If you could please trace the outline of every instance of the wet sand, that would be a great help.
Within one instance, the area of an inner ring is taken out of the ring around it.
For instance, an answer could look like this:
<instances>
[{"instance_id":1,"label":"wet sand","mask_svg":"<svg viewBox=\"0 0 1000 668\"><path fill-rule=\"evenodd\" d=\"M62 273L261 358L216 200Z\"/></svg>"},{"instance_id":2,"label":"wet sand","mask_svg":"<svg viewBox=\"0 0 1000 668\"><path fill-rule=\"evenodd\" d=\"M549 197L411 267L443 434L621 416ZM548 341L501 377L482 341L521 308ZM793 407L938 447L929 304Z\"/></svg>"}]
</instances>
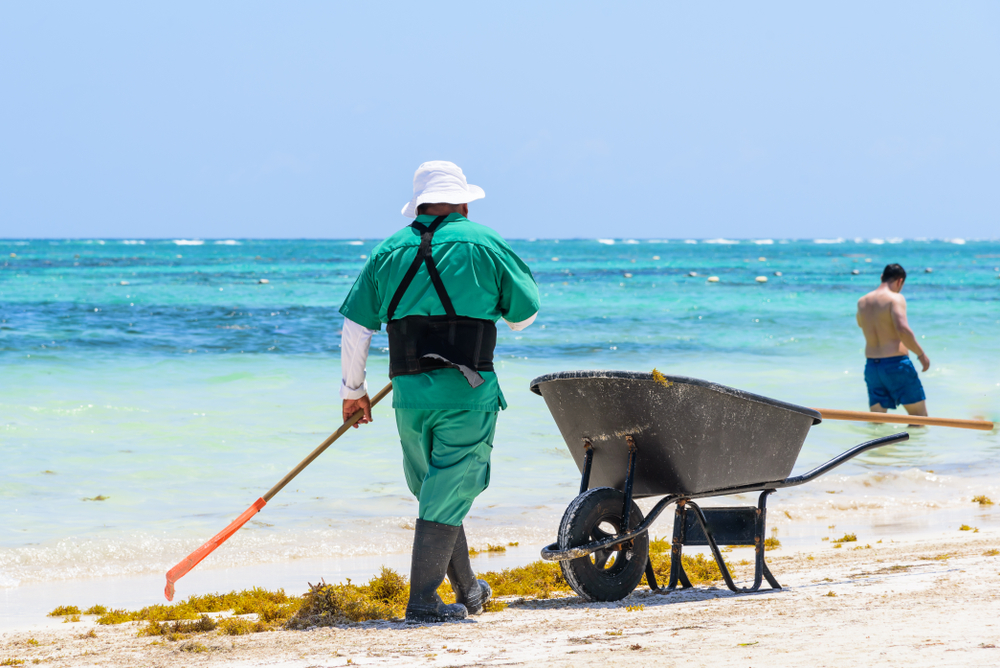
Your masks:
<instances>
[{"instance_id":1,"label":"wet sand","mask_svg":"<svg viewBox=\"0 0 1000 668\"><path fill-rule=\"evenodd\" d=\"M53 666L250 666L437 665L442 666L501 665L602 666L614 661L661 666L759 665L780 666L886 665L895 666L991 666L1000 664L1000 551L1000 531L986 530L979 533L959 532L944 538L831 546L784 555L781 548L767 553L768 563L784 589L737 596L724 588L701 586L685 591L654 593L643 587L621 602L589 603L573 597L536 601L515 600L502 612L485 614L462 623L416 627L397 622L377 622L305 631L282 631L234 637L209 633L174 642L137 636L137 625L95 626L91 620L0 632L0 662L10 659Z\"/></svg>"}]
</instances>

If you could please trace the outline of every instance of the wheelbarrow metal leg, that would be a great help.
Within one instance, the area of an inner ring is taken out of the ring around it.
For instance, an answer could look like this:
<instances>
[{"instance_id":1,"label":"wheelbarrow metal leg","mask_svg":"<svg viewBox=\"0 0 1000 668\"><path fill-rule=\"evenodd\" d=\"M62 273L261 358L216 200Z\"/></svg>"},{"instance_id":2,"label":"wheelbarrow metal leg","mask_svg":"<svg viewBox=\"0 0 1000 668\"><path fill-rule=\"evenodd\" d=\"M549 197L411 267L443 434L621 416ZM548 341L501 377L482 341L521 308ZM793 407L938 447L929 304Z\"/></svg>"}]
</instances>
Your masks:
<instances>
[{"instance_id":1,"label":"wheelbarrow metal leg","mask_svg":"<svg viewBox=\"0 0 1000 668\"><path fill-rule=\"evenodd\" d=\"M692 586L683 568L682 559L682 552L684 540L685 517L687 500L683 499L678 501L675 510L675 516L674 529L672 538L670 578L666 589L671 590L676 589L679 583L682 588L691 588Z\"/></svg>"},{"instance_id":2,"label":"wheelbarrow metal leg","mask_svg":"<svg viewBox=\"0 0 1000 668\"><path fill-rule=\"evenodd\" d=\"M781 585L779 584L770 571L766 563L763 563L763 574L765 578L773 590L774 589L778 590L782 589Z\"/></svg>"},{"instance_id":3,"label":"wheelbarrow metal leg","mask_svg":"<svg viewBox=\"0 0 1000 668\"><path fill-rule=\"evenodd\" d=\"M770 571L764 560L764 553L765 549L764 540L764 536L766 525L766 501L769 494L773 493L774 490L763 490L760 495L758 505L758 528L757 532L758 540L755 546L757 566L758 571L761 572L773 590L782 588Z\"/></svg>"},{"instance_id":4,"label":"wheelbarrow metal leg","mask_svg":"<svg viewBox=\"0 0 1000 668\"><path fill-rule=\"evenodd\" d=\"M647 558L647 562L645 570L645 576L649 587L651 591L657 591L661 589L657 582L654 569L651 560Z\"/></svg>"}]
</instances>

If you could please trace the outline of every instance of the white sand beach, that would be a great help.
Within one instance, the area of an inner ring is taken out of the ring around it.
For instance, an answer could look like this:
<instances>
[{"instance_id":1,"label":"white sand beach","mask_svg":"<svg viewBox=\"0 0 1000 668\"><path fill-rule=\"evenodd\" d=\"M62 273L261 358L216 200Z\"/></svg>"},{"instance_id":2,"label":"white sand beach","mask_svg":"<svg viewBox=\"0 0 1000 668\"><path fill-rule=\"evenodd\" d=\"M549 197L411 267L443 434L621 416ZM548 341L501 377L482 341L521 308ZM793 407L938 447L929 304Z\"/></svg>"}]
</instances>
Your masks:
<instances>
[{"instance_id":1,"label":"white sand beach","mask_svg":"<svg viewBox=\"0 0 1000 668\"><path fill-rule=\"evenodd\" d=\"M876 665L901 666L994 666L1000 664L1000 531L956 532L952 537L866 544L854 543L783 555L781 548L767 553L768 562L784 589L737 596L723 587L699 586L686 591L655 593L643 587L616 603L587 603L574 596L534 601L512 600L506 609L458 623L417 627L398 622L374 622L302 631L281 631L226 637L213 631L176 642L137 636L137 623L100 627L87 620L0 632L0 661L7 665L88 666L281 666L296 667L360 665L397 666L539 665L558 666L597 666L620 660L636 666L699 666L729 665L805 666Z\"/></svg>"}]
</instances>

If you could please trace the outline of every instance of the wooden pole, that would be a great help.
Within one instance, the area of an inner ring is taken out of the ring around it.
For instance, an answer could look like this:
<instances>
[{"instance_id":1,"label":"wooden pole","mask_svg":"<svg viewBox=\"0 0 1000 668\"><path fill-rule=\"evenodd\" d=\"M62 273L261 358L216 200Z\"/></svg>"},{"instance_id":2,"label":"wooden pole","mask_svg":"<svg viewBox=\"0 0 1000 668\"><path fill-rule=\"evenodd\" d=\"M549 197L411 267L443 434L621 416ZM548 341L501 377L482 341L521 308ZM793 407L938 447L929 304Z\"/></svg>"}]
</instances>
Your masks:
<instances>
[{"instance_id":1,"label":"wooden pole","mask_svg":"<svg viewBox=\"0 0 1000 668\"><path fill-rule=\"evenodd\" d=\"M823 419L836 420L888 423L928 426L939 426L989 431L994 429L994 423L989 421L962 419L940 418L919 416L844 410L813 408L820 413Z\"/></svg>"},{"instance_id":2,"label":"wooden pole","mask_svg":"<svg viewBox=\"0 0 1000 668\"><path fill-rule=\"evenodd\" d=\"M365 414L361 409L352 415L341 427L316 448L281 480L262 496L265 501L269 501L286 485L311 463L334 442L350 429ZM372 407L376 406L392 389L391 381L371 399L370 403Z\"/></svg>"}]
</instances>

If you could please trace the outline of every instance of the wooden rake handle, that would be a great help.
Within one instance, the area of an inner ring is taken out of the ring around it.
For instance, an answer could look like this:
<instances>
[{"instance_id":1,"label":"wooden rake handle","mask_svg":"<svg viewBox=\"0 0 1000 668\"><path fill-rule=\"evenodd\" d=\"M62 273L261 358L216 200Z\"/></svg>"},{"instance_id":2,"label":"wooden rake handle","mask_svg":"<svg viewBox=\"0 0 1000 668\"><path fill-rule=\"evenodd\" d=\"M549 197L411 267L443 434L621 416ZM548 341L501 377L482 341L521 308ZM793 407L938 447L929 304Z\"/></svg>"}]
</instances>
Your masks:
<instances>
[{"instance_id":1,"label":"wooden rake handle","mask_svg":"<svg viewBox=\"0 0 1000 668\"><path fill-rule=\"evenodd\" d=\"M329 447L332 443L338 439L363 417L363 410L358 410L335 432L316 448L292 470L266 493L262 497L265 501L269 501L285 486ZM370 400L371 407L377 405L392 389L391 381Z\"/></svg>"},{"instance_id":2,"label":"wooden rake handle","mask_svg":"<svg viewBox=\"0 0 1000 668\"><path fill-rule=\"evenodd\" d=\"M993 430L995 426L992 421L962 419L942 418L870 412L813 408L820 413L823 419L834 420L856 421L929 426L938 426L989 431Z\"/></svg>"}]
</instances>

